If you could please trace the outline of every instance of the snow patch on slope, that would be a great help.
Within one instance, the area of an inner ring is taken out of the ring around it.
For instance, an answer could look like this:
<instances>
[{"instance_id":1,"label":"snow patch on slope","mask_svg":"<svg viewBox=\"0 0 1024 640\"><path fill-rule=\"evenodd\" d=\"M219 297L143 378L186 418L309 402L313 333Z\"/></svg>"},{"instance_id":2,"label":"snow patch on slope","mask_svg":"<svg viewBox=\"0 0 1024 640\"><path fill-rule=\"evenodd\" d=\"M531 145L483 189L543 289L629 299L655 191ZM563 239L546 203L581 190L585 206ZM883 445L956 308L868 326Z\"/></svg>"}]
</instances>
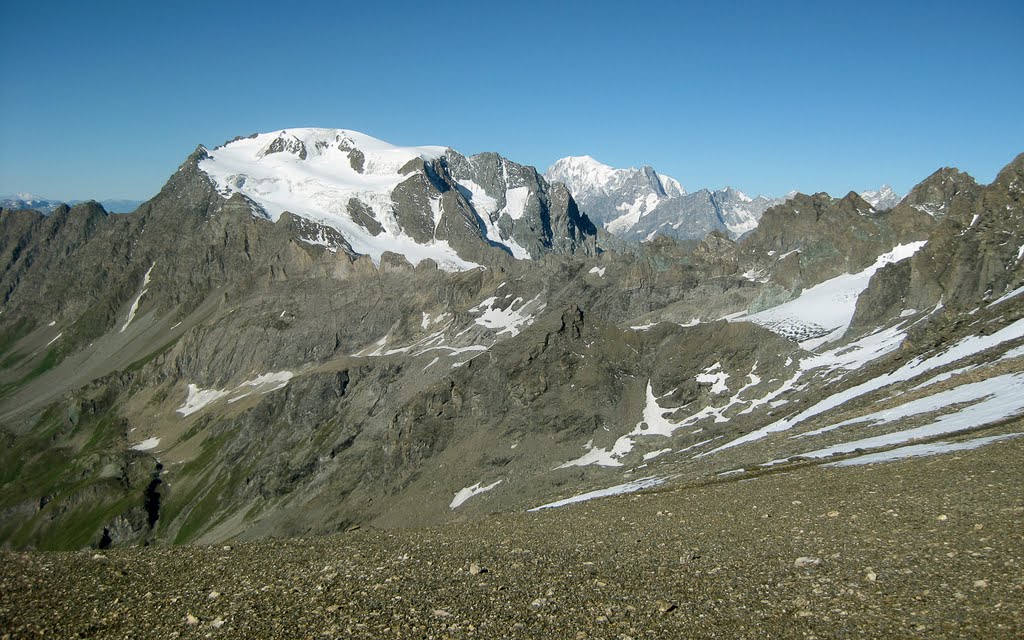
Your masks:
<instances>
[{"instance_id":1,"label":"snow patch on slope","mask_svg":"<svg viewBox=\"0 0 1024 640\"><path fill-rule=\"evenodd\" d=\"M131 305L125 322L121 327L120 332L124 332L134 319L142 297L148 292L148 285L150 281L150 275L156 263L154 262L144 275L141 291L134 299Z\"/></svg>"},{"instance_id":2,"label":"snow patch on slope","mask_svg":"<svg viewBox=\"0 0 1024 640\"><path fill-rule=\"evenodd\" d=\"M857 466L880 463L916 457L924 457L953 452L974 450L993 443L1022 436L1024 433L1013 433L1000 435L976 438L961 442L955 442L941 441L900 447L887 451L873 453L857 456L853 458L825 464L826 467L840 467Z\"/></svg>"},{"instance_id":3,"label":"snow patch on slope","mask_svg":"<svg viewBox=\"0 0 1024 640\"><path fill-rule=\"evenodd\" d=\"M156 437L151 437L130 447L133 450L142 451L146 451L154 449L158 446L160 442L160 438Z\"/></svg>"},{"instance_id":4,"label":"snow patch on slope","mask_svg":"<svg viewBox=\"0 0 1024 640\"><path fill-rule=\"evenodd\" d=\"M529 509L528 511L533 512L551 508L555 508L591 500L598 498L631 493L654 487L664 483L666 479L655 477L649 477L606 488L588 492Z\"/></svg>"},{"instance_id":5,"label":"snow patch on slope","mask_svg":"<svg viewBox=\"0 0 1024 640\"><path fill-rule=\"evenodd\" d=\"M999 376L975 383L968 384L896 407L832 425L818 431L823 432L851 424L865 422L881 425L917 415L934 412L958 403L969 402L974 403L956 411L942 415L927 424L909 429L851 441L800 454L808 458L823 458L838 454L851 453L859 449L872 449L967 430L1024 414L1024 374L1019 373Z\"/></svg>"},{"instance_id":6,"label":"snow patch on slope","mask_svg":"<svg viewBox=\"0 0 1024 640\"><path fill-rule=\"evenodd\" d=\"M454 497L449 506L450 509L454 509L460 506L470 498L490 490L501 484L502 480L498 480L488 485L482 486L479 482L469 487L464 488L455 493Z\"/></svg>"},{"instance_id":7,"label":"snow patch on slope","mask_svg":"<svg viewBox=\"0 0 1024 640\"><path fill-rule=\"evenodd\" d=\"M513 337L517 335L523 327L532 324L537 314L545 309L547 304L539 300L542 295L538 295L525 303L521 297L515 298L504 310L495 305L499 298L493 296L486 299L468 311L483 314L475 320L476 324L492 329L499 330L497 335L508 333Z\"/></svg>"},{"instance_id":8,"label":"snow patch on slope","mask_svg":"<svg viewBox=\"0 0 1024 640\"><path fill-rule=\"evenodd\" d=\"M734 318L738 320L753 322L779 334L801 342L803 348L810 349L842 337L852 321L858 297L867 287L872 276L882 267L910 257L926 244L926 240L897 246L891 251L882 255L869 267L858 273L841 275L804 290L796 299L758 313Z\"/></svg>"},{"instance_id":9,"label":"snow patch on slope","mask_svg":"<svg viewBox=\"0 0 1024 640\"><path fill-rule=\"evenodd\" d=\"M183 416L188 416L201 410L207 406L223 397L235 394L228 402L232 403L256 392L264 394L283 388L295 376L289 370L260 375L245 381L230 389L203 389L194 384L188 384L188 393L184 403L175 411Z\"/></svg>"},{"instance_id":10,"label":"snow patch on slope","mask_svg":"<svg viewBox=\"0 0 1024 640\"><path fill-rule=\"evenodd\" d=\"M852 387L825 397L810 407L793 416L779 420L731 441L711 451L700 455L710 455L729 448L761 439L773 433L786 431L807 420L839 406L849 401L895 383L908 381L926 372L952 364L958 361L998 346L1006 342L1024 337L1024 318L1013 323L988 336L970 336L963 339L945 351L927 357L919 356L892 372L884 374Z\"/></svg>"}]
</instances>

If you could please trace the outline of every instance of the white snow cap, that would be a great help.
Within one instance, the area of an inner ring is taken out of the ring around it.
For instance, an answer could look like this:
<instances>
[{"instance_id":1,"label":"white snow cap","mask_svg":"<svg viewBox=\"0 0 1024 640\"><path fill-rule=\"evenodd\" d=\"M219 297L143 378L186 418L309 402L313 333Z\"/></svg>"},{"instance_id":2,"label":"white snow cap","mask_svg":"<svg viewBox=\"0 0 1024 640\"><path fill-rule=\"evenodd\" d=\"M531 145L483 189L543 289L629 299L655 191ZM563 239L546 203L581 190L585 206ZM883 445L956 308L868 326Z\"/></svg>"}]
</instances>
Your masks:
<instances>
[{"instance_id":1,"label":"white snow cap","mask_svg":"<svg viewBox=\"0 0 1024 640\"><path fill-rule=\"evenodd\" d=\"M448 149L440 146L399 147L355 131L340 129L301 128L276 131L236 140L208 152L209 156L198 164L225 198L238 192L255 202L271 220L276 221L286 211L336 229L342 233L356 252L369 255L377 264L384 250L402 254L414 265L427 258L435 260L441 268L453 271L471 269L478 266L459 257L446 241L436 240L419 244L403 231L395 215L392 194L396 187L412 175L399 172L409 162L417 159L429 161L444 155ZM353 198L363 203L383 229L377 237L353 220L348 211L348 203Z\"/></svg>"},{"instance_id":2,"label":"white snow cap","mask_svg":"<svg viewBox=\"0 0 1024 640\"><path fill-rule=\"evenodd\" d=\"M899 203L903 199L888 185L883 185L876 191L864 191L859 194L861 198L867 202L874 208L890 208Z\"/></svg>"},{"instance_id":3,"label":"white snow cap","mask_svg":"<svg viewBox=\"0 0 1024 640\"><path fill-rule=\"evenodd\" d=\"M642 170L636 168L620 169L612 167L599 161L588 155L581 156L567 156L556 161L544 175L550 179L564 183L573 194L588 192L608 193L619 188ZM668 196L685 195L686 191L678 180L661 174L657 175L663 189Z\"/></svg>"}]
</instances>

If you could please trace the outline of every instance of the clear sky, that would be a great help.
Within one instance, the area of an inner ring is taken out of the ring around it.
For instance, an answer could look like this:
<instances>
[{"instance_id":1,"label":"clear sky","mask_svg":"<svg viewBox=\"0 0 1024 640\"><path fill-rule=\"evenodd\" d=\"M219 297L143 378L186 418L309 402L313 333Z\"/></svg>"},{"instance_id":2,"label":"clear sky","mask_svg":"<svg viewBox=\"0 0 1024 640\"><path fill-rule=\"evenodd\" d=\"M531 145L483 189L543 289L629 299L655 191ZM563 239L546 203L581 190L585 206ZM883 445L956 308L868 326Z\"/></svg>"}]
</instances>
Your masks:
<instances>
[{"instance_id":1,"label":"clear sky","mask_svg":"<svg viewBox=\"0 0 1024 640\"><path fill-rule=\"evenodd\" d=\"M901 194L940 166L957 166L986 183L1024 147L1024 1L803 3L477 1L241 2L33 2L0 0L0 194L28 191L50 198L149 198L198 144L216 145L237 135L301 126L348 127L400 145L445 144L467 154L490 150L543 170L560 156L588 154L613 166L651 165L690 188L734 186L753 194L780 195L792 189L840 194L891 183Z\"/></svg>"}]
</instances>

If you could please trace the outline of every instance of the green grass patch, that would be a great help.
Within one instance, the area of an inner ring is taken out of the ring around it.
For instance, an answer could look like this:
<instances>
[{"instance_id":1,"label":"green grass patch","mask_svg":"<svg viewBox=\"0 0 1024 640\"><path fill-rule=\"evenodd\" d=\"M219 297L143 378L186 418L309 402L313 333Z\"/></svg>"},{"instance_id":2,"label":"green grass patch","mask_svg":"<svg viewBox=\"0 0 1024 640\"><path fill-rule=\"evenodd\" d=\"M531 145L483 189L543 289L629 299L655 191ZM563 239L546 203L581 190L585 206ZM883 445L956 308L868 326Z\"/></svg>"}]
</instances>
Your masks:
<instances>
[{"instance_id":1,"label":"green grass patch","mask_svg":"<svg viewBox=\"0 0 1024 640\"><path fill-rule=\"evenodd\" d=\"M175 338L144 357L130 364L126 368L127 371L135 372L140 370L146 365L153 361L154 359L170 350L175 345L179 338Z\"/></svg>"},{"instance_id":2,"label":"green grass patch","mask_svg":"<svg viewBox=\"0 0 1024 640\"><path fill-rule=\"evenodd\" d=\"M182 544L192 540L211 526L213 516L220 508L222 501L222 494L228 489L228 477L221 477L209 489L199 502L191 509L178 530L174 540L174 544Z\"/></svg>"},{"instance_id":3,"label":"green grass patch","mask_svg":"<svg viewBox=\"0 0 1024 640\"><path fill-rule=\"evenodd\" d=\"M0 332L0 355L5 354L14 347L15 344L30 332L30 327L27 319L22 319Z\"/></svg>"},{"instance_id":4,"label":"green grass patch","mask_svg":"<svg viewBox=\"0 0 1024 640\"><path fill-rule=\"evenodd\" d=\"M40 536L38 546L41 550L64 550L77 549L88 546L98 541L104 526L120 514L141 502L141 495L129 494L121 497L113 502L97 505L84 505L67 514L58 521L54 521L54 526L48 527Z\"/></svg>"},{"instance_id":5,"label":"green grass patch","mask_svg":"<svg viewBox=\"0 0 1024 640\"><path fill-rule=\"evenodd\" d=\"M23 386L34 380L56 366L60 360L59 351L55 348L51 348L46 353L31 371L16 382L8 383L0 386L0 396L12 390Z\"/></svg>"}]
</instances>

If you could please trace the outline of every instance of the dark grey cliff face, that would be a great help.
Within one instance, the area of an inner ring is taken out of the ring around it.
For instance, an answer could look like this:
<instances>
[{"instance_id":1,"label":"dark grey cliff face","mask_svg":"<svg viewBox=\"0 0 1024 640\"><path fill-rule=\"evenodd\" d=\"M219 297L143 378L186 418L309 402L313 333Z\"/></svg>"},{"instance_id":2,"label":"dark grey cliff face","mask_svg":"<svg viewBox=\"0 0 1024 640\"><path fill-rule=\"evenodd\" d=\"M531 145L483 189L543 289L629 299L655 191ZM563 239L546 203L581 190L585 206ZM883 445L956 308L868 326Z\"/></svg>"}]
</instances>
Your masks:
<instances>
[{"instance_id":1,"label":"dark grey cliff face","mask_svg":"<svg viewBox=\"0 0 1024 640\"><path fill-rule=\"evenodd\" d=\"M595 230L565 188L494 154L411 162L393 196L396 222L416 241L443 241L482 267L453 273L385 251L378 262L355 252L339 230L287 213L272 223L256 203L239 194L224 198L198 166L205 152L197 150L153 199L128 216L111 216L94 204L59 210L51 216L5 211L0 217L0 445L0 540L17 547L73 548L101 544L196 542L340 531L354 525L410 526L523 509L560 497L656 475L703 481L716 473L801 453L789 436L705 458L695 456L754 431L945 342L1002 326L1024 315L1024 296L987 308L996 298L1020 286L1022 160L1015 161L989 186L937 187L947 212L940 219L914 208L919 196L883 214L858 197L798 196L767 211L757 229L739 241L719 229L688 243L663 236L625 250L595 251ZM721 319L785 302L813 284L863 269L897 242L929 241L915 257L880 270L860 298L848 339L915 321L904 348L851 373L800 369L813 356L792 340L755 324ZM843 406L843 419L871 408L875 396ZM536 259L513 260L514 245ZM945 310L928 315L941 299Z\"/></svg>"},{"instance_id":2,"label":"dark grey cliff face","mask_svg":"<svg viewBox=\"0 0 1024 640\"><path fill-rule=\"evenodd\" d=\"M494 153L483 153L468 158L449 150L444 164L459 192L473 209L480 220L485 238L493 244L504 247L507 240L525 250L529 257L535 259L549 253L594 253L596 229L591 221L582 214L566 188L559 183L549 184L534 168L516 164ZM474 184L479 194L474 200L474 192L461 183Z\"/></svg>"},{"instance_id":3,"label":"dark grey cliff face","mask_svg":"<svg viewBox=\"0 0 1024 640\"><path fill-rule=\"evenodd\" d=\"M854 273L871 265L878 257L899 243L926 239L935 224L930 217L906 217L897 211L879 212L874 209L856 193L850 192L846 197L837 200L822 192L811 196L798 194L786 203L773 207L764 214L757 228L740 241L746 262L773 271L778 283L792 290L809 287L844 273Z\"/></svg>"}]
</instances>

